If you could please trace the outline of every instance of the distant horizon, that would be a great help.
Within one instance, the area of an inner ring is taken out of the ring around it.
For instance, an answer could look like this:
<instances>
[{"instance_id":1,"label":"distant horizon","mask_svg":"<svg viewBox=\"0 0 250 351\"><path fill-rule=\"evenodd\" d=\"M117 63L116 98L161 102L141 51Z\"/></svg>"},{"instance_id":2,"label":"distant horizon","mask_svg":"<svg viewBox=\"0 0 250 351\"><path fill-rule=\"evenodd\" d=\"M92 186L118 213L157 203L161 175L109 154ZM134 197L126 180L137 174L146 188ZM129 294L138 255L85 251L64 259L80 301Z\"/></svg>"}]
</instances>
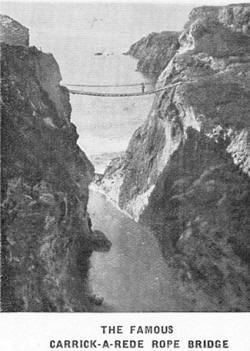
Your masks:
<instances>
[{"instance_id":1,"label":"distant horizon","mask_svg":"<svg viewBox=\"0 0 250 351\"><path fill-rule=\"evenodd\" d=\"M62 84L70 83L77 84L123 84L140 82L145 80L141 73L136 71L136 60L129 56L121 55L135 42L152 32L171 31L180 31L187 20L188 14L194 6L182 6L159 4L149 4L100 3L43 3L39 2L18 4L10 2L1 7L3 12L29 29L30 37L30 45L35 45L44 52L52 53L59 65L62 77ZM78 145L89 155L97 155L104 152L122 152L127 148L128 142L134 132L145 120L152 104L153 96L148 96L141 98L134 98L106 99L71 95L70 100L72 107L71 121L76 125L79 136ZM104 52L111 55L93 55L97 52ZM133 92L133 88L126 88L126 92ZM119 92L124 92L124 88L120 88Z\"/></svg>"},{"instance_id":2,"label":"distant horizon","mask_svg":"<svg viewBox=\"0 0 250 351\"><path fill-rule=\"evenodd\" d=\"M70 4L78 3L76 4L83 3L114 3L137 4L145 4L155 2L153 3L157 5L159 4L172 5L193 4L196 6L211 6L209 5L216 6L224 6L234 4L247 4L250 2L238 0L231 1L225 0L191 0L193 1L187 0L151 0L110 0L112 1L104 0L53 0L53 3L72 3ZM49 3L52 1L44 0L26 0L28 1L20 0L10 0L6 1L2 1L2 3L26 3L31 2L36 3L40 2L41 3Z\"/></svg>"},{"instance_id":3,"label":"distant horizon","mask_svg":"<svg viewBox=\"0 0 250 351\"><path fill-rule=\"evenodd\" d=\"M44 52L52 53L58 63L62 77L62 84L70 83L77 84L123 84L140 82L144 79L139 72L135 72L136 66L136 60L128 56L121 55L134 43L152 32L173 31L181 31L188 20L188 15L194 7L211 4L211 1L197 1L156 2L106 2L87 1L73 2L15 1L5 2L0 3L1 13L9 16L29 29L30 39L30 45L35 45ZM78 144L89 156L107 152L120 152L125 150L134 131L143 123L149 112L153 97L148 96L143 98L117 100L75 96L71 95L70 99L72 107L72 122L76 124L79 135ZM111 55L95 56L95 52L104 52ZM222 2L215 2L219 5Z\"/></svg>"}]
</instances>

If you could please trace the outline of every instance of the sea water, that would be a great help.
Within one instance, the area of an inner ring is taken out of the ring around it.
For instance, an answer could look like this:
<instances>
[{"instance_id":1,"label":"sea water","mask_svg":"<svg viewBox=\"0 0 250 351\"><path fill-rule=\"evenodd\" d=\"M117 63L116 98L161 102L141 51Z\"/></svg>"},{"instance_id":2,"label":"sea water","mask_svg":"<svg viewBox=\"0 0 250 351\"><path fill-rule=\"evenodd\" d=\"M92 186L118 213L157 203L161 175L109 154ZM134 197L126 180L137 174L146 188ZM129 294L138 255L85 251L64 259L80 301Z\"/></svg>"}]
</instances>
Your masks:
<instances>
[{"instance_id":1,"label":"sea water","mask_svg":"<svg viewBox=\"0 0 250 351\"><path fill-rule=\"evenodd\" d=\"M1 12L10 16L30 29L30 44L35 45L43 51L52 53L59 64L64 84L89 84L93 85L141 83L148 80L136 71L136 60L124 54L134 42L153 31L157 32L165 30L180 30L192 5L180 6L157 4L80 3L46 3L36 2L14 3L1 3ZM109 203L104 195L90 190L88 209L91 216L94 228L102 230L112 242L112 249L106 253L94 253L91 258L90 283L94 293L104 297L104 302L116 311L173 311L186 309L172 289L169 282L170 272L163 258L155 237ZM152 95L140 97L120 98L107 98L71 95L72 114L71 119L76 126L79 135L78 144L95 164L97 172L101 172L109 159L126 149L128 142L136 128L142 124L149 112L153 99ZM88 88L88 90L115 92L138 92L139 87L101 88Z\"/></svg>"},{"instance_id":2,"label":"sea water","mask_svg":"<svg viewBox=\"0 0 250 351\"><path fill-rule=\"evenodd\" d=\"M171 280L171 271L163 257L159 246L155 236L116 208L111 203L107 201L105 195L98 192L90 191L90 196L88 206L88 210L92 220L93 227L101 229L112 243L111 251L102 253L98 252L92 254L91 259L91 266L89 278L93 293L103 297L106 305L110 306L113 310L121 312L136 312L177 311L190 310L191 306L187 306L183 298L181 298L173 285L173 280Z\"/></svg>"},{"instance_id":3,"label":"sea water","mask_svg":"<svg viewBox=\"0 0 250 351\"><path fill-rule=\"evenodd\" d=\"M142 37L152 32L159 32L165 30L181 30L188 13L193 6L189 4L176 6L172 5L141 3L98 3L93 1L88 3L46 2L27 2L21 3L10 2L1 4L1 12L10 16L30 29L30 45L34 45L46 52L52 52L59 65L62 76L62 84L79 84L104 85L140 83L148 80L136 71L137 60L123 54L131 45ZM145 120L152 104L153 95L124 98L109 98L71 95L72 114L71 119L76 126L79 135L78 144L95 164L97 171L102 172L105 165L109 159L118 153L125 150L133 133ZM135 87L105 88L81 88L90 91L125 93L132 92L140 92L141 86ZM146 89L152 89L149 84ZM99 52L103 55L94 55Z\"/></svg>"}]
</instances>

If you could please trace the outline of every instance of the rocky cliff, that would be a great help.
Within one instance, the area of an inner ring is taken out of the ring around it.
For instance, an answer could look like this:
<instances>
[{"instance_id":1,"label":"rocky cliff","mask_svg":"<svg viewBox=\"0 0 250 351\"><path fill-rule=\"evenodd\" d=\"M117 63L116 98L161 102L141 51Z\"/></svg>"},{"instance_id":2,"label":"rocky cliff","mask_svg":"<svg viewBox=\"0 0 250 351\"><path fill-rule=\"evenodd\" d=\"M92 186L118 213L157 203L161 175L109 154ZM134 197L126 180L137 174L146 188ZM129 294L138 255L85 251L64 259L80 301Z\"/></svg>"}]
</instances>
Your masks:
<instances>
[{"instance_id":1,"label":"rocky cliff","mask_svg":"<svg viewBox=\"0 0 250 351\"><path fill-rule=\"evenodd\" d=\"M29 30L16 21L12 19L8 16L0 14L0 40L1 44L3 42L7 44L21 46L28 46L29 44Z\"/></svg>"},{"instance_id":2,"label":"rocky cliff","mask_svg":"<svg viewBox=\"0 0 250 351\"><path fill-rule=\"evenodd\" d=\"M104 251L109 249L110 244L99 231L92 232L90 219L87 212L88 186L92 179L94 168L77 144L78 137L75 126L70 122L71 107L68 90L60 85L61 77L58 65L52 55L43 53L35 47L27 47L28 40L22 36L28 31L16 22L8 18L8 33L18 32L17 38L7 35L7 43L1 43L1 128L2 196L1 200L2 212L2 268L1 295L2 311L88 311L93 309L93 301L87 283L90 256L93 250ZM4 36L0 40L4 42Z\"/></svg>"},{"instance_id":3,"label":"rocky cliff","mask_svg":"<svg viewBox=\"0 0 250 351\"><path fill-rule=\"evenodd\" d=\"M178 287L184 298L192 302L193 310L228 311L244 311L250 309L249 292L250 282L249 273L250 251L250 149L249 145L250 107L250 4L241 4L222 7L201 7L193 10L179 38L179 48L159 77L157 87L167 87L164 91L156 95L151 112L145 122L134 134L124 157L112 161L105 173L101 187L119 206L142 224L150 228L158 238L164 256L173 269L173 281Z\"/></svg>"},{"instance_id":4,"label":"rocky cliff","mask_svg":"<svg viewBox=\"0 0 250 351\"><path fill-rule=\"evenodd\" d=\"M145 37L140 40L132 45L129 50L126 54L130 55L138 59L137 68L139 71L148 76L155 81L159 75L167 65L177 51L179 47L179 40L178 42L179 32L169 32L165 31L160 33L152 33Z\"/></svg>"}]
</instances>

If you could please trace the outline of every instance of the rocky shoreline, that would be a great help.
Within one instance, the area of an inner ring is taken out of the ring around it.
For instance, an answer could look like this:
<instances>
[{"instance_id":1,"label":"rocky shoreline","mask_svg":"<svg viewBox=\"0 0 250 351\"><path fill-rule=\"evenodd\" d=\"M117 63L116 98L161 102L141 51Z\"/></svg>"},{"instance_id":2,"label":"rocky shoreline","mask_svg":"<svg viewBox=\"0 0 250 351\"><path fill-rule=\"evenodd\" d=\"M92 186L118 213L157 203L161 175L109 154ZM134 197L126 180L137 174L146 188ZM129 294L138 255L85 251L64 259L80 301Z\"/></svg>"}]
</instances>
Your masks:
<instances>
[{"instance_id":1,"label":"rocky shoreline","mask_svg":"<svg viewBox=\"0 0 250 351\"><path fill-rule=\"evenodd\" d=\"M92 230L87 208L89 192L88 187L94 176L94 167L77 144L78 135L75 127L70 120L71 109L68 90L60 85L61 75L57 62L51 54L46 54L34 47L29 47L29 35L27 29L7 16L1 16L1 50L1 107L2 119L1 164L2 170L1 185L2 195L1 209L2 213L1 260L2 275L1 280L1 311L9 312L13 311L76 312L92 311L95 307L95 298L92 297L88 282L89 259L93 251L108 251L111 244L100 231Z\"/></svg>"},{"instance_id":2,"label":"rocky shoreline","mask_svg":"<svg viewBox=\"0 0 250 351\"><path fill-rule=\"evenodd\" d=\"M250 190L249 116L250 108L250 32L249 21L250 7L248 3L224 6L205 6L192 10L183 31L178 37L178 43L173 51L172 39L161 46L162 33L149 35L133 45L129 52L140 59L140 70L156 77L160 74L155 69L159 60L163 68L156 83L157 88L178 82L178 86L168 88L155 98L150 114L144 124L136 130L122 159L114 159L106 170L100 186L120 207L141 224L153 231L160 243L163 255L175 271L176 284L186 298L193 302L195 310L236 311L246 311L250 308L249 293L250 224L249 220ZM146 64L153 56L152 65ZM169 56L165 57L165 52L171 52Z\"/></svg>"},{"instance_id":3,"label":"rocky shoreline","mask_svg":"<svg viewBox=\"0 0 250 351\"><path fill-rule=\"evenodd\" d=\"M127 214L156 237L171 275L169 283L183 298L188 310L199 311L248 311L250 307L249 295L250 285L249 273L250 241L250 150L249 145L250 83L250 4L238 4L225 6L205 6L192 10L182 32L153 33L132 45L128 53L138 59L138 69L156 82L156 88L167 88L156 96L151 110L143 125L135 131L124 154L118 155L109 163L103 175L96 175L97 190L104 193L122 212ZM2 188L1 307L3 312L80 312L97 311L103 300L93 295L89 283L90 258L93 252L108 252L112 244L101 231L92 228L92 222L88 212L89 187L94 178L94 167L77 144L78 134L71 120L71 108L68 89L60 85L61 77L59 67L53 56L29 46L29 30L7 16L1 16L1 85L2 141L1 146Z\"/></svg>"},{"instance_id":4,"label":"rocky shoreline","mask_svg":"<svg viewBox=\"0 0 250 351\"><path fill-rule=\"evenodd\" d=\"M152 79L152 81L156 81L160 74L170 61L176 52L179 48L179 43L178 38L181 33L175 32L171 32L166 31L159 33L152 33L133 44L130 48L125 54L133 57L138 59L137 70Z\"/></svg>"}]
</instances>

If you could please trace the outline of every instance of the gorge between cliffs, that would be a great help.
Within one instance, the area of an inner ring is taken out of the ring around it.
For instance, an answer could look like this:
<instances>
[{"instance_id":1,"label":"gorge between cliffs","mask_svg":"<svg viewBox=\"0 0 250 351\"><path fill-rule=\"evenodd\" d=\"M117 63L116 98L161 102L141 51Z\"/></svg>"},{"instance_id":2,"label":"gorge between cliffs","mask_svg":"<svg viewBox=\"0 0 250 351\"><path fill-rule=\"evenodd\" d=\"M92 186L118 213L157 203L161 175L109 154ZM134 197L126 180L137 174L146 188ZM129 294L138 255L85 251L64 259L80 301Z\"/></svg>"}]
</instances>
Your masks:
<instances>
[{"instance_id":1,"label":"gorge between cliffs","mask_svg":"<svg viewBox=\"0 0 250 351\"><path fill-rule=\"evenodd\" d=\"M6 15L0 15L1 43L1 165L2 169L1 188L2 233L1 238L1 308L3 312L135 312L204 311L233 312L250 310L249 292L250 234L250 149L249 145L250 109L250 4L236 4L224 6L205 6L194 8L187 17L185 25L176 30L153 32L134 42L127 51L117 53L97 48L91 52L93 63L91 76L98 78L103 67L112 61L114 71L127 78L137 80L139 88L127 87L129 93L141 89L140 82L144 80L146 92L160 89L155 95L137 97L130 100L99 98L71 95L71 86L64 84L58 63L52 54L30 44L29 28ZM111 70L102 74L108 79L113 75ZM92 120L94 110L96 125Z\"/></svg>"}]
</instances>

